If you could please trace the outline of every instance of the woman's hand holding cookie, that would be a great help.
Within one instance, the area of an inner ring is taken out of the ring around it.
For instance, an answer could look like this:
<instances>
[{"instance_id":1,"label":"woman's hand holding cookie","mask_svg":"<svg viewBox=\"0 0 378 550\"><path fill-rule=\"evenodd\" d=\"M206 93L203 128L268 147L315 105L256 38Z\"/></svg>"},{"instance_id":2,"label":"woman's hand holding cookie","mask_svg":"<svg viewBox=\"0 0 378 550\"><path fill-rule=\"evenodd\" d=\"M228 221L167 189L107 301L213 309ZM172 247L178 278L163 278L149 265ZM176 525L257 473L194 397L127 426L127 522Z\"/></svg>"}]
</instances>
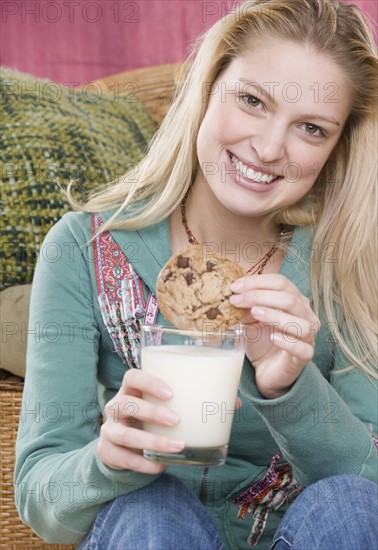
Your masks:
<instances>
[{"instance_id":1,"label":"woman's hand holding cookie","mask_svg":"<svg viewBox=\"0 0 378 550\"><path fill-rule=\"evenodd\" d=\"M311 309L309 301L288 278L278 274L243 275L242 267L216 254L210 260L204 256L201 245L191 245L171 258L160 273L157 286L159 305L164 316L178 328L189 329L201 329L210 320L219 325L220 329L233 326L240 321L244 324L244 343L247 356L254 366L256 373L256 383L261 394L268 398L275 398L287 392L298 377L305 366L313 357L316 334L320 327L319 321Z\"/></svg>"},{"instance_id":2,"label":"woman's hand holding cookie","mask_svg":"<svg viewBox=\"0 0 378 550\"><path fill-rule=\"evenodd\" d=\"M255 276L246 276L235 281L230 287L234 293L230 300L236 307L245 309L245 316L243 320L245 327L244 333L246 353L255 368L256 384L261 394L268 398L275 398L287 392L298 377L307 363L312 359L314 351L315 337L320 327L320 322L311 309L309 300L301 294L297 287L281 274L262 274Z\"/></svg>"}]
</instances>

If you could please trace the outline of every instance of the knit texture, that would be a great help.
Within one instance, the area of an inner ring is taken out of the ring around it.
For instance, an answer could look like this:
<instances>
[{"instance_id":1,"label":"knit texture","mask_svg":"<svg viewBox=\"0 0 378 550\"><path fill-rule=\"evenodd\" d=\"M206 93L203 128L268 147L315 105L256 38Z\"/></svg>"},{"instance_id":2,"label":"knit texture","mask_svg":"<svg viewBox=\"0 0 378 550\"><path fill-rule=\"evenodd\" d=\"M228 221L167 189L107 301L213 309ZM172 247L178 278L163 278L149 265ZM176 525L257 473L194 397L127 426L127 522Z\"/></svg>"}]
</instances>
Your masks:
<instances>
[{"instance_id":1,"label":"knit texture","mask_svg":"<svg viewBox=\"0 0 378 550\"><path fill-rule=\"evenodd\" d=\"M115 180L140 160L156 128L156 124L143 104L133 95L116 96L112 94L106 95L96 85L79 90L27 75L2 67L0 80L2 133L1 140L1 232L0 236L1 270L0 290L14 285L31 283L37 258L45 235L69 208L59 185L65 187L72 179L76 180L75 188L83 194L101 184Z\"/></svg>"}]
</instances>

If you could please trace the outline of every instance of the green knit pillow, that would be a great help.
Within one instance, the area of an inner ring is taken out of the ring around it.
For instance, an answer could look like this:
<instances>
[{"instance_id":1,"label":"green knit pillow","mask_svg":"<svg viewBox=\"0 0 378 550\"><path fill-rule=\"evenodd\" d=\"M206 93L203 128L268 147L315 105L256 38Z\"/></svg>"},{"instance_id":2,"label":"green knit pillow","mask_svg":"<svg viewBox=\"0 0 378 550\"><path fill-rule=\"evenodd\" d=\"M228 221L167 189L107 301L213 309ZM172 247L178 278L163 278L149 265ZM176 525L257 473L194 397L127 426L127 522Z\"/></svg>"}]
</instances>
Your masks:
<instances>
[{"instance_id":1,"label":"green knit pillow","mask_svg":"<svg viewBox=\"0 0 378 550\"><path fill-rule=\"evenodd\" d=\"M138 162L157 126L144 106L133 96L114 97L100 92L99 88L92 87L81 90L62 86L47 80L38 79L3 67L0 74L2 131L1 142L1 217L0 252L2 257L0 290L12 286L31 282L38 253L44 237L53 224L57 222L69 208L57 184L65 186L73 179L77 180L81 190L93 189L99 184L112 181Z\"/></svg>"}]
</instances>

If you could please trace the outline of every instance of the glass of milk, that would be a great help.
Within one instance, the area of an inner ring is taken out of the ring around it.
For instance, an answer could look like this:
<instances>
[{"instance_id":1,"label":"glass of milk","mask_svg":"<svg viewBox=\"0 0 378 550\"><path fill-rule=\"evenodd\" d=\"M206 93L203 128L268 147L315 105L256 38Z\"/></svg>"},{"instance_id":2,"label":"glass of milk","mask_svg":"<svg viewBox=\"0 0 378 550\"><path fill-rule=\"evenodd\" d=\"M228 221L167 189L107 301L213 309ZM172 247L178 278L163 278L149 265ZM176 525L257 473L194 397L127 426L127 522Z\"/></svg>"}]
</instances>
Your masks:
<instances>
[{"instance_id":1,"label":"glass of milk","mask_svg":"<svg viewBox=\"0 0 378 550\"><path fill-rule=\"evenodd\" d=\"M236 400L244 359L242 330L235 329L213 332L181 330L160 325L142 325L141 330L141 368L166 382L173 389L173 397L169 400L160 400L150 395L143 396L147 401L168 406L179 414L181 420L174 426L163 426L149 422L144 422L144 429L152 433L185 440L185 448L177 453L162 453L144 449L144 456L152 460L168 464L209 466L222 465L226 460Z\"/></svg>"}]
</instances>

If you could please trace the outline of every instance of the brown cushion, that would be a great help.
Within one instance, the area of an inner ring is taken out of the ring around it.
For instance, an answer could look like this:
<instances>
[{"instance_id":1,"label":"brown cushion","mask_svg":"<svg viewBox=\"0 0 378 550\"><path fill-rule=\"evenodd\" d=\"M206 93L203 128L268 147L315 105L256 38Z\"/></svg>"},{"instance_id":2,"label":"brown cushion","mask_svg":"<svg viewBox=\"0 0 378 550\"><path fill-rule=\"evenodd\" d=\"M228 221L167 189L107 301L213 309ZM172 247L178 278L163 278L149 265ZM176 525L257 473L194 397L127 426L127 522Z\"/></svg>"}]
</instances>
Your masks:
<instances>
[{"instance_id":1,"label":"brown cushion","mask_svg":"<svg viewBox=\"0 0 378 550\"><path fill-rule=\"evenodd\" d=\"M12 286L0 292L0 308L1 314L2 336L0 362L0 367L18 376L25 377L25 372L26 352L30 297L32 285L28 284L26 285Z\"/></svg>"}]
</instances>

